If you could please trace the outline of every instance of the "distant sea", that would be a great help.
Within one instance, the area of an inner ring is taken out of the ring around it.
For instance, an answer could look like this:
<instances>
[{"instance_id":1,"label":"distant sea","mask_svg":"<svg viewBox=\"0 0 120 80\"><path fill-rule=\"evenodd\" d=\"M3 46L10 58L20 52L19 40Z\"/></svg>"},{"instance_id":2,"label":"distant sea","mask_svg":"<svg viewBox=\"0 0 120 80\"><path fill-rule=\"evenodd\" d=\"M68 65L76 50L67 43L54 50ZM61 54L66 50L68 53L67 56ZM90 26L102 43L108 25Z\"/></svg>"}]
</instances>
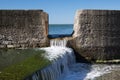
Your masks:
<instances>
[{"instance_id":1,"label":"distant sea","mask_svg":"<svg viewBox=\"0 0 120 80\"><path fill-rule=\"evenodd\" d=\"M49 35L68 35L72 34L73 30L73 24L50 24L49 27Z\"/></svg>"}]
</instances>

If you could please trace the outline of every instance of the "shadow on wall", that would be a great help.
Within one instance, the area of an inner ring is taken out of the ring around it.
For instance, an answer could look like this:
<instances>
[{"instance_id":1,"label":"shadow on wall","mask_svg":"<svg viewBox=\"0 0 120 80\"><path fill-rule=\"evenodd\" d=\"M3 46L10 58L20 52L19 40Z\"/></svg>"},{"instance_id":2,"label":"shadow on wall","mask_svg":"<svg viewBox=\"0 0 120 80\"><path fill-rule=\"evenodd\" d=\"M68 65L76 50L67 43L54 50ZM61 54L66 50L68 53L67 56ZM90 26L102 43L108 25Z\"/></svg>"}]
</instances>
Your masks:
<instances>
[{"instance_id":1,"label":"shadow on wall","mask_svg":"<svg viewBox=\"0 0 120 80\"><path fill-rule=\"evenodd\" d=\"M52 39L55 38L59 38L70 37L73 35L69 34L60 34L62 35L58 34L51 34L53 35L48 35L48 38Z\"/></svg>"},{"instance_id":2,"label":"shadow on wall","mask_svg":"<svg viewBox=\"0 0 120 80\"><path fill-rule=\"evenodd\" d=\"M86 59L84 58L86 57L84 57L77 52L74 48L72 48L74 51L76 57L76 61L82 63L90 63L92 62Z\"/></svg>"}]
</instances>

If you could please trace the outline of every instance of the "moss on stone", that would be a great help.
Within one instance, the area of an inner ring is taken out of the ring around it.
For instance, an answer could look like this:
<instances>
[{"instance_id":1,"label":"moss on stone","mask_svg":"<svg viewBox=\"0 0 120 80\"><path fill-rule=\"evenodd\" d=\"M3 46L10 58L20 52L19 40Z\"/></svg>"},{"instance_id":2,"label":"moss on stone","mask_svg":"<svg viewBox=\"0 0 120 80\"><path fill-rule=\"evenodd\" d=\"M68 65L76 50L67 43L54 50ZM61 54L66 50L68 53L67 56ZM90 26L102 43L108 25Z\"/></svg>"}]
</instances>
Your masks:
<instances>
[{"instance_id":1,"label":"moss on stone","mask_svg":"<svg viewBox=\"0 0 120 80\"><path fill-rule=\"evenodd\" d=\"M49 65L50 63L50 61L43 57L42 54L46 53L44 52L46 51L38 50L30 49L27 49L23 50L11 50L6 53L16 52L16 55L13 55L11 56L18 57L16 58L15 58L16 60L17 61L12 62L14 63L9 63L9 65L5 66L3 66L5 67L1 69L0 74L0 79L3 80L21 80L30 75L36 71L41 69ZM26 56L24 58L20 57L22 56ZM17 58L19 59L17 60L17 59ZM20 54L17 54L18 53Z\"/></svg>"}]
</instances>

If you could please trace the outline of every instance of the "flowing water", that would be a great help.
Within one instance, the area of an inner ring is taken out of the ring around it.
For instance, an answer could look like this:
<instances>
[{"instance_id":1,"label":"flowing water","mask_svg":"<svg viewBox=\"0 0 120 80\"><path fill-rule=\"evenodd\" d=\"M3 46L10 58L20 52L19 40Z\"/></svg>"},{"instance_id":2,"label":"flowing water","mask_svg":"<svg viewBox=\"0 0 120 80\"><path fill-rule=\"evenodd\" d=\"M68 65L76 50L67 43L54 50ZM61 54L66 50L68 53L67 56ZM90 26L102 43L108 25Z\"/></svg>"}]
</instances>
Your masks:
<instances>
[{"instance_id":1,"label":"flowing water","mask_svg":"<svg viewBox=\"0 0 120 80\"><path fill-rule=\"evenodd\" d=\"M60 78L60 76L61 78L63 74L65 74L69 73L69 66L73 64L75 64L75 58L73 50L69 48L66 48L66 43L67 41L65 40L61 41L63 40L58 41L54 40L49 43L51 43L51 47L43 48L46 52L46 53L47 54L43 55L53 63L48 67L42 70L41 71L42 77L41 75L42 79L43 80L56 80ZM35 76L34 78L36 78Z\"/></svg>"},{"instance_id":2,"label":"flowing water","mask_svg":"<svg viewBox=\"0 0 120 80\"><path fill-rule=\"evenodd\" d=\"M66 47L67 41L68 40L51 40L50 42L50 46L53 47Z\"/></svg>"},{"instance_id":3,"label":"flowing water","mask_svg":"<svg viewBox=\"0 0 120 80\"><path fill-rule=\"evenodd\" d=\"M94 65L82 63L77 63L73 65L68 69L70 70L68 74L60 78L59 80L95 80L100 77L106 74L111 73L111 72L119 69L120 71L120 66L118 65L107 65L103 64L105 65L101 64L94 64Z\"/></svg>"},{"instance_id":4,"label":"flowing water","mask_svg":"<svg viewBox=\"0 0 120 80\"><path fill-rule=\"evenodd\" d=\"M38 79L43 80L96 80L96 78L106 74L111 73L111 72L116 70L120 70L120 66L119 65L115 65L99 64L94 64L80 63L76 63L75 58L75 56L73 50L71 48L67 48L66 45L67 41L65 40L53 40L50 42L51 46L52 47L43 48L46 52L46 54L44 56L52 62L52 64L46 68L40 71L39 76L38 73L34 74L33 76L33 80L40 80Z\"/></svg>"}]
</instances>

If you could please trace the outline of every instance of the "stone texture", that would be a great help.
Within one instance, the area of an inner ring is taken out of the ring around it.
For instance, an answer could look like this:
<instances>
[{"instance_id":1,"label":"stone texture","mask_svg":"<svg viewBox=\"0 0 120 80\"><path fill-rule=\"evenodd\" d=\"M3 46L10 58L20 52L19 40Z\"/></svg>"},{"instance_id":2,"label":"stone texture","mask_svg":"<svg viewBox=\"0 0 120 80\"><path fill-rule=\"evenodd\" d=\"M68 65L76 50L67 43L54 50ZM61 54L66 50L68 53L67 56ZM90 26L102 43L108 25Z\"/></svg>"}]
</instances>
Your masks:
<instances>
[{"instance_id":1,"label":"stone texture","mask_svg":"<svg viewBox=\"0 0 120 80\"><path fill-rule=\"evenodd\" d=\"M76 50L79 54L87 59L93 60L100 59L106 59L104 60L113 59L120 59L120 11L114 10L78 10L76 13L75 17L74 30L73 38L74 38L71 42L72 47Z\"/></svg>"},{"instance_id":2,"label":"stone texture","mask_svg":"<svg viewBox=\"0 0 120 80\"><path fill-rule=\"evenodd\" d=\"M120 69L116 69L116 71L112 71L111 73L105 74L101 76L96 78L95 80L119 80L120 76Z\"/></svg>"},{"instance_id":3,"label":"stone texture","mask_svg":"<svg viewBox=\"0 0 120 80\"><path fill-rule=\"evenodd\" d=\"M0 48L11 47L9 48L14 47L40 47L47 46L48 44L48 37L47 39L48 31L48 14L44 12L41 10L0 10Z\"/></svg>"}]
</instances>

